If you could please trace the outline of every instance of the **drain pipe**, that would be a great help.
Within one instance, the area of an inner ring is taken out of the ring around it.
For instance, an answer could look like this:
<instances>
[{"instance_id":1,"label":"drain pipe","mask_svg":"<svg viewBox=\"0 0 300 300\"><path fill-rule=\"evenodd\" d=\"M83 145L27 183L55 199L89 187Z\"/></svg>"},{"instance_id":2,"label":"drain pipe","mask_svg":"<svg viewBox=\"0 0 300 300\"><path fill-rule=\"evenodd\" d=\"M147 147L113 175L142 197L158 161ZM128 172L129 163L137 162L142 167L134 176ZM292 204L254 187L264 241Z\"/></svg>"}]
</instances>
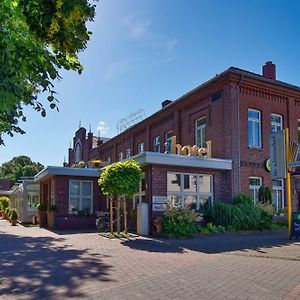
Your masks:
<instances>
[{"instance_id":1,"label":"drain pipe","mask_svg":"<svg viewBox=\"0 0 300 300\"><path fill-rule=\"evenodd\" d=\"M241 193L241 177L240 179L241 173L241 154L240 135L240 88L241 84L244 79L244 75L241 75L241 77L238 83L237 88L237 134L238 156L237 158L238 162L238 168L237 172L238 180L238 190L237 188L238 194Z\"/></svg>"}]
</instances>

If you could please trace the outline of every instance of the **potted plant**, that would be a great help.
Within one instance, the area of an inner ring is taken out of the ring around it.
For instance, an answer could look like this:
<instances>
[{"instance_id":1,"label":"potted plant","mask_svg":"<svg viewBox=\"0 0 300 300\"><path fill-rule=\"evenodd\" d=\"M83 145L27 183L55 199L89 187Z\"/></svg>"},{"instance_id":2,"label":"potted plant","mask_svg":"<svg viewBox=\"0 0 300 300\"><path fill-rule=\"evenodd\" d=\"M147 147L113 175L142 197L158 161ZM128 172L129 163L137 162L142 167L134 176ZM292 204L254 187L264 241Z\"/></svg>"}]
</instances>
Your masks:
<instances>
[{"instance_id":1,"label":"potted plant","mask_svg":"<svg viewBox=\"0 0 300 300\"><path fill-rule=\"evenodd\" d=\"M18 213L16 209L14 208L13 207L10 211L10 217L12 225L12 226L16 226L18 217Z\"/></svg>"},{"instance_id":2,"label":"potted plant","mask_svg":"<svg viewBox=\"0 0 300 300\"><path fill-rule=\"evenodd\" d=\"M46 216L47 204L45 203L40 203L37 205L38 215L38 222L40 227L44 227L46 225L47 221L47 214Z\"/></svg>"},{"instance_id":3,"label":"potted plant","mask_svg":"<svg viewBox=\"0 0 300 300\"><path fill-rule=\"evenodd\" d=\"M4 215L5 219L9 220L10 216L9 217L10 213L10 209L12 209L10 207L6 207L6 209L4 211Z\"/></svg>"},{"instance_id":4,"label":"potted plant","mask_svg":"<svg viewBox=\"0 0 300 300\"><path fill-rule=\"evenodd\" d=\"M1 214L0 216L4 216L5 218L5 213L6 207L7 209L10 205L10 199L8 197L4 196L2 197L0 197L0 206Z\"/></svg>"},{"instance_id":5,"label":"potted plant","mask_svg":"<svg viewBox=\"0 0 300 300\"><path fill-rule=\"evenodd\" d=\"M57 206L55 204L51 204L48 206L47 215L47 222L48 226L50 229L55 228L55 213L57 210Z\"/></svg>"}]
</instances>

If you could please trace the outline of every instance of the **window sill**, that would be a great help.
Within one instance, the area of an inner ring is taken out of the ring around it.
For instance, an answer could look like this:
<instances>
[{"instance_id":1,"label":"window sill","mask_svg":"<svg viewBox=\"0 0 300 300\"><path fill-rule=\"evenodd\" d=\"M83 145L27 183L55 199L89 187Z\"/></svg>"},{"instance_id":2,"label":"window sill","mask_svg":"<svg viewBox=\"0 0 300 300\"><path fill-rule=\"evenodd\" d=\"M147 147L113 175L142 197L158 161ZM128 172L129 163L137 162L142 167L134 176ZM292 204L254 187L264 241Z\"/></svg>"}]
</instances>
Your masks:
<instances>
[{"instance_id":1,"label":"window sill","mask_svg":"<svg viewBox=\"0 0 300 300\"><path fill-rule=\"evenodd\" d=\"M254 147L248 146L248 149L251 150L263 151L263 148L261 147Z\"/></svg>"}]
</instances>

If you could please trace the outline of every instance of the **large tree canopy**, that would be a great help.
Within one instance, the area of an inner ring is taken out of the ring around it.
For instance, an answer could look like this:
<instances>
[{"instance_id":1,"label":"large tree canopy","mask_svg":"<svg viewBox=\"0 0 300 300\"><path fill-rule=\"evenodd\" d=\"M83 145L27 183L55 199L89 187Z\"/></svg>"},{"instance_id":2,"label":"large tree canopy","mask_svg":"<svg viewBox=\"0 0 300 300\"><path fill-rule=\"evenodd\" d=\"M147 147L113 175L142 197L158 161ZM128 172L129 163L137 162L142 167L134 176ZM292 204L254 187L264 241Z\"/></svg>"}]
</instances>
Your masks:
<instances>
[{"instance_id":1,"label":"large tree canopy","mask_svg":"<svg viewBox=\"0 0 300 300\"><path fill-rule=\"evenodd\" d=\"M74 70L81 74L82 66L78 60L78 53L85 49L91 33L86 29L86 22L93 21L95 14L95 6L84 0L0 0L0 127L0 144L3 143L1 132L12 136L15 132L24 133L19 124L20 120L27 121L22 111L25 105L31 106L43 116L47 115L45 107L39 99L41 92L46 93L50 108L56 110L58 101L54 87L54 82L61 78L58 69Z\"/></svg>"},{"instance_id":2,"label":"large tree canopy","mask_svg":"<svg viewBox=\"0 0 300 300\"><path fill-rule=\"evenodd\" d=\"M15 157L9 161L4 163L0 167L0 178L7 179L11 180L13 184L14 183L20 179L22 177L30 177L35 175L44 168L44 166L38 162L33 162L29 157L25 156L17 156L19 157Z\"/></svg>"}]
</instances>

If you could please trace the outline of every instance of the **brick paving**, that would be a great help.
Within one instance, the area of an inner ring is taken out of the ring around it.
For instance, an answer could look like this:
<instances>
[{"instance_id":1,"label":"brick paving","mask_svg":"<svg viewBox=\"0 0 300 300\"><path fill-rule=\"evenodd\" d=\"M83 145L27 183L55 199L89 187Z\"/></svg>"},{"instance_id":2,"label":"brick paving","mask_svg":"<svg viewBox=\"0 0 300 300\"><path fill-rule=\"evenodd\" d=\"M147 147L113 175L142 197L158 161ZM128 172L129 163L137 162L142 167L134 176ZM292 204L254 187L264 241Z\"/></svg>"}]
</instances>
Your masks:
<instances>
[{"instance_id":1,"label":"brick paving","mask_svg":"<svg viewBox=\"0 0 300 300\"><path fill-rule=\"evenodd\" d=\"M300 299L300 242L287 240L284 232L267 233L255 235L219 235L194 239L172 240L138 238L111 240L100 236L96 233L66 233L60 234L36 227L10 226L6 220L0 220L0 299L131 299L284 299L288 300Z\"/></svg>"}]
</instances>

